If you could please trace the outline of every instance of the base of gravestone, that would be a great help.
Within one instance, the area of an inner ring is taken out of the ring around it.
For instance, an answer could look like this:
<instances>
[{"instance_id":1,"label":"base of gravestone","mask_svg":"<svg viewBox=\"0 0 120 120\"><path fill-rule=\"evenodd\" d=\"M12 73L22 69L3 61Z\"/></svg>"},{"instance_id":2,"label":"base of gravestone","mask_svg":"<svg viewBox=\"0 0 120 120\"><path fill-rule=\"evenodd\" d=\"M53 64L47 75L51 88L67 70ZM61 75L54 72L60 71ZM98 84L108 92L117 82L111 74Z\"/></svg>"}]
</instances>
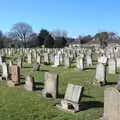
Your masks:
<instances>
[{"instance_id":1,"label":"base of gravestone","mask_svg":"<svg viewBox=\"0 0 120 120\"><path fill-rule=\"evenodd\" d=\"M7 84L9 87L15 87L16 86L13 81L9 80L8 79Z\"/></svg>"},{"instance_id":2,"label":"base of gravestone","mask_svg":"<svg viewBox=\"0 0 120 120\"><path fill-rule=\"evenodd\" d=\"M61 110L67 112L75 113L80 111L80 104L75 103L67 100L61 100L61 103L56 104L56 107Z\"/></svg>"},{"instance_id":3,"label":"base of gravestone","mask_svg":"<svg viewBox=\"0 0 120 120\"><path fill-rule=\"evenodd\" d=\"M97 87L100 87L106 85L108 83L102 82L97 82L95 83Z\"/></svg>"},{"instance_id":4,"label":"base of gravestone","mask_svg":"<svg viewBox=\"0 0 120 120\"><path fill-rule=\"evenodd\" d=\"M31 88L24 86L25 90L28 91L35 91L35 87Z\"/></svg>"}]
</instances>

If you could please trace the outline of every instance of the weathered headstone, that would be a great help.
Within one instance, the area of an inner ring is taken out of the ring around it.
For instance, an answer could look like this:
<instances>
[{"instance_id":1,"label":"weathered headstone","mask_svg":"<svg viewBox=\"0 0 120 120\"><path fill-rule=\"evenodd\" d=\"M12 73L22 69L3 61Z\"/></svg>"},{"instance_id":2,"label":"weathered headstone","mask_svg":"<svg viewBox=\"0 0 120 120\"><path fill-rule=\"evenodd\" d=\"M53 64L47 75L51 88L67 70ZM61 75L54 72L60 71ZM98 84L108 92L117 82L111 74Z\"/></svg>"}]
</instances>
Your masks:
<instances>
[{"instance_id":1,"label":"weathered headstone","mask_svg":"<svg viewBox=\"0 0 120 120\"><path fill-rule=\"evenodd\" d=\"M120 57L117 57L116 60L117 68L120 68Z\"/></svg>"},{"instance_id":2,"label":"weathered headstone","mask_svg":"<svg viewBox=\"0 0 120 120\"><path fill-rule=\"evenodd\" d=\"M120 93L117 89L113 88L107 88L104 92L104 115L103 120L120 120Z\"/></svg>"},{"instance_id":3,"label":"weathered headstone","mask_svg":"<svg viewBox=\"0 0 120 120\"><path fill-rule=\"evenodd\" d=\"M2 78L6 78L4 79L8 80L9 74L8 65L4 62L2 65Z\"/></svg>"},{"instance_id":4,"label":"weathered headstone","mask_svg":"<svg viewBox=\"0 0 120 120\"><path fill-rule=\"evenodd\" d=\"M24 88L28 91L33 91L35 88L35 82L33 77L31 76L27 76L25 80L25 83Z\"/></svg>"},{"instance_id":5,"label":"weathered headstone","mask_svg":"<svg viewBox=\"0 0 120 120\"><path fill-rule=\"evenodd\" d=\"M40 69L40 64L35 62L33 64L33 71L39 71Z\"/></svg>"},{"instance_id":6,"label":"weathered headstone","mask_svg":"<svg viewBox=\"0 0 120 120\"><path fill-rule=\"evenodd\" d=\"M48 97L49 98L50 97L57 98L58 92L58 75L55 73L45 72L44 77L44 88L41 93L43 97Z\"/></svg>"},{"instance_id":7,"label":"weathered headstone","mask_svg":"<svg viewBox=\"0 0 120 120\"><path fill-rule=\"evenodd\" d=\"M101 63L98 63L96 67L96 76L97 84L105 84L106 82L106 70L105 66Z\"/></svg>"},{"instance_id":8,"label":"weathered headstone","mask_svg":"<svg viewBox=\"0 0 120 120\"><path fill-rule=\"evenodd\" d=\"M76 66L78 70L84 70L84 62L82 57L81 59L80 55L78 58L77 56Z\"/></svg>"},{"instance_id":9,"label":"weathered headstone","mask_svg":"<svg viewBox=\"0 0 120 120\"><path fill-rule=\"evenodd\" d=\"M64 99L61 100L60 104L57 105L58 108L65 110L69 112L76 112L80 111L80 103L79 103L81 99L83 92L83 87L77 85L69 84L68 85L65 95Z\"/></svg>"},{"instance_id":10,"label":"weathered headstone","mask_svg":"<svg viewBox=\"0 0 120 120\"><path fill-rule=\"evenodd\" d=\"M15 85L19 85L20 83L20 70L19 66L15 65L14 64L11 68L11 79L14 83Z\"/></svg>"},{"instance_id":11,"label":"weathered headstone","mask_svg":"<svg viewBox=\"0 0 120 120\"><path fill-rule=\"evenodd\" d=\"M88 66L92 65L92 57L87 55L86 59L87 63L87 67Z\"/></svg>"},{"instance_id":12,"label":"weathered headstone","mask_svg":"<svg viewBox=\"0 0 120 120\"><path fill-rule=\"evenodd\" d=\"M60 56L59 55L55 55L55 59L53 67L58 67L60 64Z\"/></svg>"},{"instance_id":13,"label":"weathered headstone","mask_svg":"<svg viewBox=\"0 0 120 120\"><path fill-rule=\"evenodd\" d=\"M108 62L108 73L111 74L116 74L116 63L115 59L111 58L110 58Z\"/></svg>"},{"instance_id":14,"label":"weathered headstone","mask_svg":"<svg viewBox=\"0 0 120 120\"><path fill-rule=\"evenodd\" d=\"M31 64L32 62L32 58L31 54L28 54L27 58L28 56L28 64Z\"/></svg>"}]
</instances>

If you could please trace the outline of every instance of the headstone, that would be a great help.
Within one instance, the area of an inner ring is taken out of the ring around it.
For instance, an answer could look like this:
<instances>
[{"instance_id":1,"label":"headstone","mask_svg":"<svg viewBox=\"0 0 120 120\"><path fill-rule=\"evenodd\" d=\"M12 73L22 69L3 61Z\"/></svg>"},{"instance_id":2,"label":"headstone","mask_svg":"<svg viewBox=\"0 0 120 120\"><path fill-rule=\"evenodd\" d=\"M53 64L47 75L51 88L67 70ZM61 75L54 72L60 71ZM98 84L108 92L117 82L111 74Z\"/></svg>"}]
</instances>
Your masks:
<instances>
[{"instance_id":1,"label":"headstone","mask_svg":"<svg viewBox=\"0 0 120 120\"><path fill-rule=\"evenodd\" d=\"M45 64L49 64L50 62L49 58L49 54L48 53L44 53L44 62Z\"/></svg>"},{"instance_id":2,"label":"headstone","mask_svg":"<svg viewBox=\"0 0 120 120\"><path fill-rule=\"evenodd\" d=\"M77 58L76 66L78 70L84 70L84 63L83 58L81 58L80 56L78 57Z\"/></svg>"},{"instance_id":3,"label":"headstone","mask_svg":"<svg viewBox=\"0 0 120 120\"><path fill-rule=\"evenodd\" d=\"M57 98L58 92L58 75L55 73L45 72L44 77L44 88L41 93L43 97L45 97L49 98L50 97Z\"/></svg>"},{"instance_id":4,"label":"headstone","mask_svg":"<svg viewBox=\"0 0 120 120\"><path fill-rule=\"evenodd\" d=\"M32 58L31 54L28 54L28 64L31 64L32 62Z\"/></svg>"},{"instance_id":5,"label":"headstone","mask_svg":"<svg viewBox=\"0 0 120 120\"><path fill-rule=\"evenodd\" d=\"M106 82L106 66L101 63L98 63L96 67L96 76L97 84L105 84Z\"/></svg>"},{"instance_id":6,"label":"headstone","mask_svg":"<svg viewBox=\"0 0 120 120\"><path fill-rule=\"evenodd\" d=\"M17 64L21 69L22 67L22 58L18 58L17 60Z\"/></svg>"},{"instance_id":7,"label":"headstone","mask_svg":"<svg viewBox=\"0 0 120 120\"><path fill-rule=\"evenodd\" d=\"M53 67L58 67L60 64L60 56L59 55L55 55L55 59Z\"/></svg>"},{"instance_id":8,"label":"headstone","mask_svg":"<svg viewBox=\"0 0 120 120\"><path fill-rule=\"evenodd\" d=\"M120 68L120 57L117 57L116 60L117 68Z\"/></svg>"},{"instance_id":9,"label":"headstone","mask_svg":"<svg viewBox=\"0 0 120 120\"><path fill-rule=\"evenodd\" d=\"M65 56L64 59L64 66L66 67L70 67L71 66L70 61L70 57L69 56Z\"/></svg>"},{"instance_id":10,"label":"headstone","mask_svg":"<svg viewBox=\"0 0 120 120\"><path fill-rule=\"evenodd\" d=\"M37 55L37 63L41 64L41 62L40 55Z\"/></svg>"},{"instance_id":11,"label":"headstone","mask_svg":"<svg viewBox=\"0 0 120 120\"><path fill-rule=\"evenodd\" d=\"M40 64L35 62L33 64L33 71L39 71L40 69Z\"/></svg>"},{"instance_id":12,"label":"headstone","mask_svg":"<svg viewBox=\"0 0 120 120\"><path fill-rule=\"evenodd\" d=\"M35 88L35 82L33 77L31 76L27 76L25 82L25 84L24 88L28 91L33 91Z\"/></svg>"},{"instance_id":13,"label":"headstone","mask_svg":"<svg viewBox=\"0 0 120 120\"><path fill-rule=\"evenodd\" d=\"M110 58L108 62L108 73L111 74L116 74L116 63L115 59L111 58Z\"/></svg>"},{"instance_id":14,"label":"headstone","mask_svg":"<svg viewBox=\"0 0 120 120\"><path fill-rule=\"evenodd\" d=\"M19 85L20 83L20 70L19 66L15 65L12 65L11 70L11 79L14 83L15 85Z\"/></svg>"},{"instance_id":15,"label":"headstone","mask_svg":"<svg viewBox=\"0 0 120 120\"><path fill-rule=\"evenodd\" d=\"M88 66L92 65L92 60L91 56L89 56L87 55L86 59L87 63L87 67Z\"/></svg>"},{"instance_id":16,"label":"headstone","mask_svg":"<svg viewBox=\"0 0 120 120\"><path fill-rule=\"evenodd\" d=\"M117 89L113 88L107 88L104 92L104 115L103 120L120 120L120 93Z\"/></svg>"},{"instance_id":17,"label":"headstone","mask_svg":"<svg viewBox=\"0 0 120 120\"><path fill-rule=\"evenodd\" d=\"M81 99L83 92L83 87L77 85L69 84L68 85L65 95L64 99L61 100L60 104L57 105L58 108L65 110L69 112L76 112L80 111L80 104L79 103Z\"/></svg>"},{"instance_id":18,"label":"headstone","mask_svg":"<svg viewBox=\"0 0 120 120\"><path fill-rule=\"evenodd\" d=\"M4 79L8 80L9 74L8 65L4 62L2 65L2 78L6 78Z\"/></svg>"}]
</instances>

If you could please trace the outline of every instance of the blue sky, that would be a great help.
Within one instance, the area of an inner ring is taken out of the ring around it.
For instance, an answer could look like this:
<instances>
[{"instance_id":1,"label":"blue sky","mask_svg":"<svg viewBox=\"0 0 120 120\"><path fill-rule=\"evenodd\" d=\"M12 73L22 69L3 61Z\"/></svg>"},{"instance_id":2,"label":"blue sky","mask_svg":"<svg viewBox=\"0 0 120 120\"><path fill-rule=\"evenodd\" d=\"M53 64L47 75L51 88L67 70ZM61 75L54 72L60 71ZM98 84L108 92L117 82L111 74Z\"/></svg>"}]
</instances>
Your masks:
<instances>
[{"instance_id":1,"label":"blue sky","mask_svg":"<svg viewBox=\"0 0 120 120\"><path fill-rule=\"evenodd\" d=\"M118 35L120 32L120 0L0 0L0 28L4 33L9 32L10 28L11 29L12 25L18 22L25 22L31 25L34 31L38 33L42 27L51 31L57 29L65 30L68 32L68 36L74 36L76 37L80 35L92 34L93 36L96 32L105 31L112 31L117 33Z\"/></svg>"}]
</instances>

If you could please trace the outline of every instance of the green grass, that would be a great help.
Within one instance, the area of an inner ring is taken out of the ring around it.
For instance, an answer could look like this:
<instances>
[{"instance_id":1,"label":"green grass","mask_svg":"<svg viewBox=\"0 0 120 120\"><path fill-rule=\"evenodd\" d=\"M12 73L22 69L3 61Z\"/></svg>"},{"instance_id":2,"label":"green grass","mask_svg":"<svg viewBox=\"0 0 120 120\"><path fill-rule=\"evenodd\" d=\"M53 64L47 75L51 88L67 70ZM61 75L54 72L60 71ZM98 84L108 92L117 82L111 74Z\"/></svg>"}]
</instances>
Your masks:
<instances>
[{"instance_id":1,"label":"green grass","mask_svg":"<svg viewBox=\"0 0 120 120\"><path fill-rule=\"evenodd\" d=\"M51 99L40 98L40 91L28 92L24 89L23 85L16 87L8 87L5 82L1 82L0 85L0 120L97 120L102 116L103 112L104 92L105 87L110 87L110 85L108 85L104 87L97 87L93 85L93 83L95 75L95 66L90 67L93 69L88 69L84 71L76 71L74 67L72 68L67 68L61 67L57 68L53 68L49 66L43 66L41 67L41 71L37 72L32 72L31 67L33 66L24 63L21 73L24 77L31 74L36 78L34 79L43 83L44 77L44 71L47 70L51 72L54 72L59 74L59 94L64 94L68 83L71 83L84 86L84 97L83 95L80 105L81 103L81 111L77 113L73 114L74 113L69 113L58 110L55 105L57 100ZM115 82L116 80L116 75L107 75L107 80L110 82ZM43 85L39 86L39 87L43 88Z\"/></svg>"}]
</instances>

